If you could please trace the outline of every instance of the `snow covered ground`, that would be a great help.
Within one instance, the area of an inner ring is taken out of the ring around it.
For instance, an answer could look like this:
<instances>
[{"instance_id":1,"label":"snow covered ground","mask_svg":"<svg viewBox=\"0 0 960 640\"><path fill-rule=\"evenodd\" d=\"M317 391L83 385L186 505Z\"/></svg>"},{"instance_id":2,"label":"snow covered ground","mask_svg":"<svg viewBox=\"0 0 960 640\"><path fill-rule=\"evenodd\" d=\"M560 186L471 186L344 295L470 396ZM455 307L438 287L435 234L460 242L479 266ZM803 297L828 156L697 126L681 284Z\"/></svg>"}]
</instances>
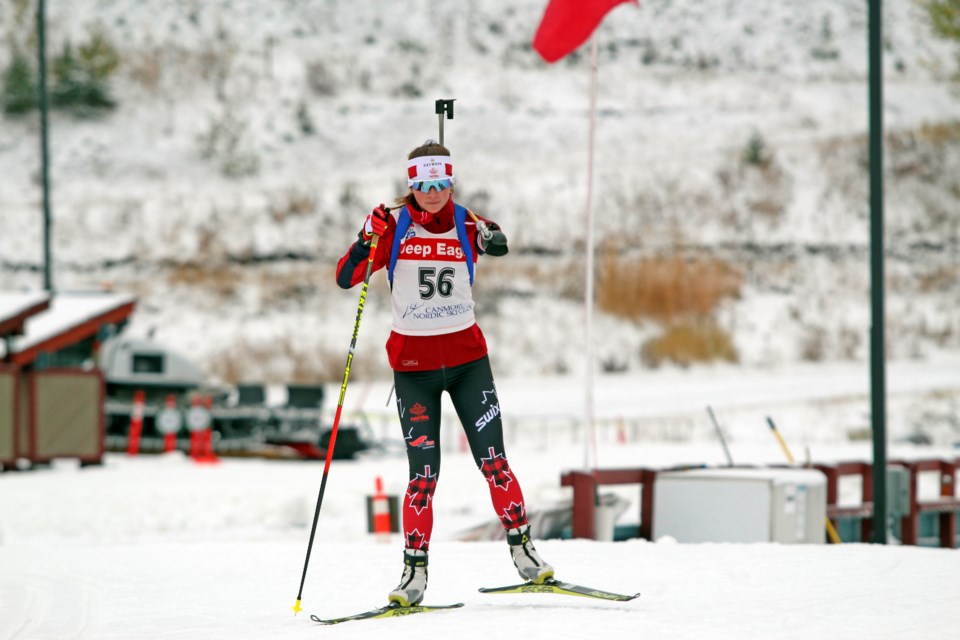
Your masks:
<instances>
[{"instance_id":1,"label":"snow covered ground","mask_svg":"<svg viewBox=\"0 0 960 640\"><path fill-rule=\"evenodd\" d=\"M502 543L439 543L433 546L427 603L465 602L462 610L396 620L372 620L319 629L305 613L333 616L363 610L383 601L399 576L399 553L395 545L319 542L304 595L305 612L295 618L289 609L296 597L305 544L302 540L282 540L190 542L141 545L4 549L0 633L5 638L90 638L94 639L169 638L206 640L248 638L352 638L429 636L480 639L493 635L580 640L584 638L805 638L954 639L960 616L957 606L960 557L955 551L861 545L838 547L755 545L687 545L643 543L543 542L539 548L570 578L612 589L643 592L638 600L621 604L544 595L484 595L476 587L516 580Z\"/></svg>"},{"instance_id":2,"label":"snow covered ground","mask_svg":"<svg viewBox=\"0 0 960 640\"><path fill-rule=\"evenodd\" d=\"M399 577L401 539L383 545L366 533L365 502L380 475L388 494L399 494L405 486L406 468L397 433L388 434L396 446L352 461L335 461L331 468L299 617L292 615L323 464L312 462L224 459L218 464L196 464L179 453L162 456L109 455L104 466L80 469L71 461L56 461L50 468L0 475L0 639L230 638L370 637L380 633L485 639L493 634L564 638L953 638L960 619L960 554L954 550L875 545L679 544L675 542L546 540L537 545L564 579L614 591L644 594L635 602L615 603L547 595L484 595L475 589L517 581L503 542L461 542L464 530L493 520L484 481L455 439L444 432L444 469L435 502L436 519L427 603L465 602L464 609L398 620L366 621L318 630L307 614L337 616L380 605ZM783 433L799 458L801 446L810 446L816 460L870 460L870 442L847 442L844 433L829 433L805 419L802 406L852 397L864 402L865 371L824 367L749 377L694 370L672 380L608 378L599 381L610 397L620 396L620 409L649 404L647 420L669 420L671 402L686 394L691 405L714 402L737 463L781 463L784 456L762 421L763 412L777 416ZM560 472L583 465L582 432L568 429L561 420L534 426L552 411L573 410L580 388L575 379L542 379L533 384L505 380L499 385L509 430L509 454L532 511L549 507L571 497L559 484ZM609 424L602 422L598 457L602 467L722 464L725 458L709 427L689 429L682 440L626 429L627 442L619 442ZM960 366L891 366L891 397L960 387ZM957 448L893 444L890 457L958 456ZM347 406L382 404L386 389L348 388ZM637 522L637 502L632 502L620 523ZM767 404L758 406L750 390L761 385ZM658 396L665 402L659 409L646 399Z\"/></svg>"},{"instance_id":3,"label":"snow covered ground","mask_svg":"<svg viewBox=\"0 0 960 640\"><path fill-rule=\"evenodd\" d=\"M432 547L428 603L465 602L461 611L398 620L370 621L320 630L303 614L295 618L290 610L297 593L321 464L231 460L201 467L179 456L136 459L110 455L104 468L79 470L68 466L0 478L4 540L0 552L0 639L115 638L296 638L318 633L340 638L358 638L387 633L486 638L493 632L557 638L952 638L959 623L960 554L950 550L874 545L813 546L649 543L645 542L542 541L538 546L563 578L601 588L643 594L637 602L613 603L543 595L483 595L475 588L517 581L503 542L456 542L451 524L465 511L478 517L487 505L483 483L464 455L449 455L437 499L437 540ZM303 597L304 612L335 617L381 604L400 573L400 539L380 545L365 533L362 494L372 488L375 475L382 474L394 484L404 474L399 459L334 463ZM534 502L541 498L540 485L558 485L555 455L527 451L514 458Z\"/></svg>"}]
</instances>

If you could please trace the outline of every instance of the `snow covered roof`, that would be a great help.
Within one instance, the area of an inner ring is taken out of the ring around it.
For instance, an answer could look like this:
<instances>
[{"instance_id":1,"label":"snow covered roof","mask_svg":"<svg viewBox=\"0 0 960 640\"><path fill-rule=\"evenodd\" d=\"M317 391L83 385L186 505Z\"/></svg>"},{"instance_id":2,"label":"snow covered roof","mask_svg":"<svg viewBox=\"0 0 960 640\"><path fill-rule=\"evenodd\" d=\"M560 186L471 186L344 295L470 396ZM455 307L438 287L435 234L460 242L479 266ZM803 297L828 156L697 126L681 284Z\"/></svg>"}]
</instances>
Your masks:
<instances>
[{"instance_id":1,"label":"snow covered roof","mask_svg":"<svg viewBox=\"0 0 960 640\"><path fill-rule=\"evenodd\" d=\"M133 312L136 301L132 295L100 292L57 292L49 300L49 307L25 319L22 335L13 338L10 355L6 354L6 345L1 345L0 354L15 364L25 365L33 362L40 353L59 350L95 334L102 325L122 322ZM0 296L0 311L5 308Z\"/></svg>"},{"instance_id":2,"label":"snow covered roof","mask_svg":"<svg viewBox=\"0 0 960 640\"><path fill-rule=\"evenodd\" d=\"M30 317L48 308L50 301L50 295L45 292L0 292L0 337L11 335L23 334L25 321Z\"/></svg>"}]
</instances>

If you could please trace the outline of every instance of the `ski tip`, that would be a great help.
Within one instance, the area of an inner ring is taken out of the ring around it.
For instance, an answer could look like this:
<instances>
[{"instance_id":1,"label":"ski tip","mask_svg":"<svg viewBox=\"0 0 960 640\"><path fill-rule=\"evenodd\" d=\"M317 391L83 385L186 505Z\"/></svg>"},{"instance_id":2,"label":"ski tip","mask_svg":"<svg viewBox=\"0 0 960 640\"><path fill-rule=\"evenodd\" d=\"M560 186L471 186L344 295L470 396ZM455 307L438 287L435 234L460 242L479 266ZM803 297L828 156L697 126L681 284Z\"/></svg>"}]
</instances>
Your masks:
<instances>
[{"instance_id":1,"label":"ski tip","mask_svg":"<svg viewBox=\"0 0 960 640\"><path fill-rule=\"evenodd\" d=\"M302 611L301 604L301 600L297 599L294 604L291 608L295 615Z\"/></svg>"}]
</instances>

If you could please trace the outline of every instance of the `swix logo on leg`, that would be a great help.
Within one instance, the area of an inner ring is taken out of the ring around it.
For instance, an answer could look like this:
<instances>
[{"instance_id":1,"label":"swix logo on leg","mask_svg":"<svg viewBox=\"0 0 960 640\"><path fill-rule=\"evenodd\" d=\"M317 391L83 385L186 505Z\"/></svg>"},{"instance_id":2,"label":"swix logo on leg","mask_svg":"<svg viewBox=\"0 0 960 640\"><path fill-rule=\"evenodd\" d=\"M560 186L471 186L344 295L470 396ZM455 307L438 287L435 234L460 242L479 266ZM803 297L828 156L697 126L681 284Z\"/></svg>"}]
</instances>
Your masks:
<instances>
[{"instance_id":1,"label":"swix logo on leg","mask_svg":"<svg viewBox=\"0 0 960 640\"><path fill-rule=\"evenodd\" d=\"M475 423L478 432L483 430L493 419L500 415L500 406L498 402L485 412Z\"/></svg>"},{"instance_id":2,"label":"swix logo on leg","mask_svg":"<svg viewBox=\"0 0 960 640\"><path fill-rule=\"evenodd\" d=\"M424 435L414 438L413 433L413 428L411 428L405 440L407 440L409 446L422 449L429 449L435 447L435 441L428 438L428 436Z\"/></svg>"},{"instance_id":3,"label":"swix logo on leg","mask_svg":"<svg viewBox=\"0 0 960 640\"><path fill-rule=\"evenodd\" d=\"M486 406L493 402L495 403L474 423L478 432L483 430L484 427L500 414L500 407L498 399L498 395L495 388L488 390L482 390L482 399L481 403Z\"/></svg>"}]
</instances>

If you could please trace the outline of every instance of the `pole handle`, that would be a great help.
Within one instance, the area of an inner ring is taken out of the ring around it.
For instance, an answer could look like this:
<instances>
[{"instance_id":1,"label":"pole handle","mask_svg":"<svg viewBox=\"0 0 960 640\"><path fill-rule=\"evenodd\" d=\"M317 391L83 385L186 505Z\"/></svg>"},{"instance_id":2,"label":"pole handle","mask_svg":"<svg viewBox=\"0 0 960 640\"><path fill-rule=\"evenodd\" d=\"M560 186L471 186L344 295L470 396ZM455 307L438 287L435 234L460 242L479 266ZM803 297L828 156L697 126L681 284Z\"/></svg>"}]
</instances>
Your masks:
<instances>
[{"instance_id":1,"label":"pole handle","mask_svg":"<svg viewBox=\"0 0 960 640\"><path fill-rule=\"evenodd\" d=\"M454 103L456 99L453 99L437 99L435 102L435 113L442 118L445 114L447 119L454 119Z\"/></svg>"},{"instance_id":2,"label":"pole handle","mask_svg":"<svg viewBox=\"0 0 960 640\"><path fill-rule=\"evenodd\" d=\"M768 416L766 419L769 426L790 464L794 464L795 460L786 443L777 429L772 419Z\"/></svg>"},{"instance_id":3,"label":"pole handle","mask_svg":"<svg viewBox=\"0 0 960 640\"><path fill-rule=\"evenodd\" d=\"M437 99L435 102L435 112L438 116L439 132L439 142L442 146L444 143L444 119L453 119L454 115L454 103L455 99Z\"/></svg>"},{"instance_id":4,"label":"pole handle","mask_svg":"<svg viewBox=\"0 0 960 640\"><path fill-rule=\"evenodd\" d=\"M467 210L468 213L475 222L480 233L484 240L487 241L491 239L493 234L489 229L485 222L482 220L471 211Z\"/></svg>"}]
</instances>

